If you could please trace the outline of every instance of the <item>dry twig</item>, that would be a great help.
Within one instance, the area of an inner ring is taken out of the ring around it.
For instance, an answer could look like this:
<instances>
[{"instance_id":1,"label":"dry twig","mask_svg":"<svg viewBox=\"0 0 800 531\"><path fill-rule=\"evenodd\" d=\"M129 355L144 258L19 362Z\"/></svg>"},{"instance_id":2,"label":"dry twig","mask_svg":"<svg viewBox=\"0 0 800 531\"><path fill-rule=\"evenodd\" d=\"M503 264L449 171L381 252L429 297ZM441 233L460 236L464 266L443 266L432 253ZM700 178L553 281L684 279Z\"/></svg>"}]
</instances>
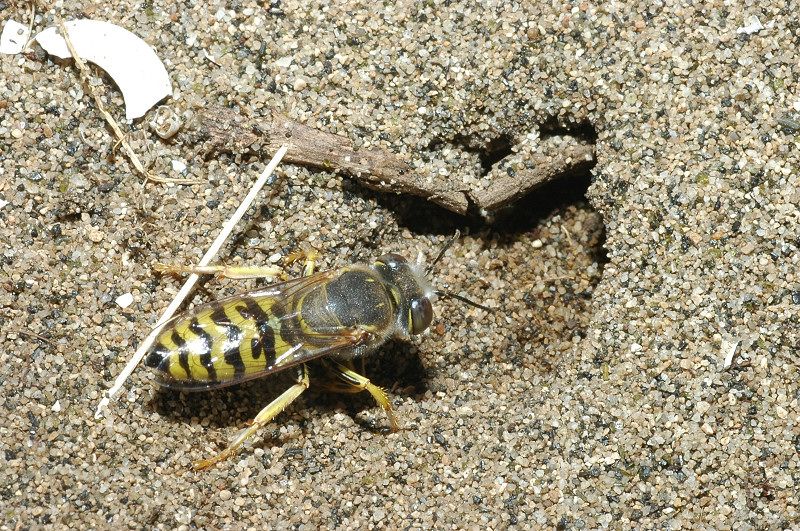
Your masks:
<instances>
[{"instance_id":1,"label":"dry twig","mask_svg":"<svg viewBox=\"0 0 800 531\"><path fill-rule=\"evenodd\" d=\"M463 191L441 190L441 183L428 182L414 173L409 165L393 153L379 149L355 149L348 138L307 126L278 113L273 113L270 119L250 119L233 110L220 107L208 107L199 113L199 124L201 136L207 140L205 148L206 154L215 151L225 151L240 152L248 150L254 144L259 143L270 152L283 143L289 144L291 148L286 161L304 166L331 171L338 171L357 180L363 185L376 190L395 193L406 193L422 197L455 212L465 213L470 205Z\"/></svg>"},{"instance_id":2,"label":"dry twig","mask_svg":"<svg viewBox=\"0 0 800 531\"><path fill-rule=\"evenodd\" d=\"M531 155L531 159L528 163L529 169L519 170L510 175L502 175L497 171L495 175L489 174L493 178L490 186L484 190L473 193L473 199L480 208L486 211L493 211L511 204L537 188L567 173L585 170L591 167L594 163L594 145L572 141L566 146L559 146L559 150L553 149L546 140L540 144L541 151Z\"/></svg>"},{"instance_id":3,"label":"dry twig","mask_svg":"<svg viewBox=\"0 0 800 531\"><path fill-rule=\"evenodd\" d=\"M270 151L285 142L292 147L286 158L287 162L314 168L340 172L375 190L394 193L405 193L421 197L456 213L465 214L473 207L489 212L510 204L535 188L568 172L590 167L594 157L593 145L573 142L563 151L545 148L545 153L536 156L531 169L517 172L514 176L498 176L489 188L479 191L443 189L441 181L425 178L415 173L409 164L393 153L382 149L355 149L348 138L307 126L275 112L267 119L249 118L231 109L211 106L200 111L198 117L199 134L205 144L202 148L204 156L216 151L244 152L259 144Z\"/></svg>"},{"instance_id":4,"label":"dry twig","mask_svg":"<svg viewBox=\"0 0 800 531\"><path fill-rule=\"evenodd\" d=\"M13 329L9 331L35 339L53 346L53 341L40 335L26 330L20 329Z\"/></svg>"}]
</instances>

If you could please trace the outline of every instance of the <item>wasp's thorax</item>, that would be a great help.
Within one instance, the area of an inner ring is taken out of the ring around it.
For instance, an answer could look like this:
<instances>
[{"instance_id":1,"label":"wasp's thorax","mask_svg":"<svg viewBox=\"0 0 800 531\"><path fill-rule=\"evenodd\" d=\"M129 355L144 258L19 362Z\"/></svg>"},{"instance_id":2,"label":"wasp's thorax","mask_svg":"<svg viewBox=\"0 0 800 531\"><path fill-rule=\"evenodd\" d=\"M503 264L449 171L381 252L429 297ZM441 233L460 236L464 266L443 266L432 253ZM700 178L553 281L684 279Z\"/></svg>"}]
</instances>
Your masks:
<instances>
[{"instance_id":1,"label":"wasp's thorax","mask_svg":"<svg viewBox=\"0 0 800 531\"><path fill-rule=\"evenodd\" d=\"M387 254L376 260L373 264L373 268L383 280L393 300L396 319L396 335L401 336L407 336L421 333L428 328L433 318L433 311L432 304L436 299L435 291L425 277L420 264L411 264L402 256L395 254Z\"/></svg>"}]
</instances>

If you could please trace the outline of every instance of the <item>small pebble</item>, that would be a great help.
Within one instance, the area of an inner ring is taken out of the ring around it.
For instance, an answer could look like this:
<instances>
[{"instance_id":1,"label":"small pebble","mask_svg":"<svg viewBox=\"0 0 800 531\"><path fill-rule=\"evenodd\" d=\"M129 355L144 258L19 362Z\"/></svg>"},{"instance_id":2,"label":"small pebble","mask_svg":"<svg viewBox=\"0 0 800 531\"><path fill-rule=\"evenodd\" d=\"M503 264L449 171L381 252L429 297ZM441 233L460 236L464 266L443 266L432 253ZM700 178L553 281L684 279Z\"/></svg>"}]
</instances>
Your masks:
<instances>
[{"instance_id":1,"label":"small pebble","mask_svg":"<svg viewBox=\"0 0 800 531\"><path fill-rule=\"evenodd\" d=\"M116 298L115 301L117 305L124 309L131 305L135 299L131 293L124 293Z\"/></svg>"},{"instance_id":2,"label":"small pebble","mask_svg":"<svg viewBox=\"0 0 800 531\"><path fill-rule=\"evenodd\" d=\"M297 92L303 91L308 85L307 81L303 78L297 78L294 82L293 86L293 90Z\"/></svg>"},{"instance_id":3,"label":"small pebble","mask_svg":"<svg viewBox=\"0 0 800 531\"><path fill-rule=\"evenodd\" d=\"M100 243L104 238L104 234L99 230L93 229L89 231L88 236L90 240L94 243Z\"/></svg>"},{"instance_id":4,"label":"small pebble","mask_svg":"<svg viewBox=\"0 0 800 531\"><path fill-rule=\"evenodd\" d=\"M183 160L177 159L171 161L171 163L173 171L177 173L182 173L186 171L187 167L186 163Z\"/></svg>"}]
</instances>

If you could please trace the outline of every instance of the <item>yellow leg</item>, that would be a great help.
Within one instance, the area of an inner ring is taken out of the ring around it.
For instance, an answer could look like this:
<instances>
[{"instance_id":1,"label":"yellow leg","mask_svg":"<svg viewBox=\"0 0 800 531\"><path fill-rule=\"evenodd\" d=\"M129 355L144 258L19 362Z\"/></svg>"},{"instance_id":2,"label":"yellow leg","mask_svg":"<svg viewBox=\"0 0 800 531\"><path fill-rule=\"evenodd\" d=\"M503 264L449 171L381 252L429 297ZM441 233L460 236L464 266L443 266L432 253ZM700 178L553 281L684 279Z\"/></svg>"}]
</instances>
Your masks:
<instances>
[{"instance_id":1,"label":"yellow leg","mask_svg":"<svg viewBox=\"0 0 800 531\"><path fill-rule=\"evenodd\" d=\"M320 255L318 251L309 245L302 245L300 249L291 253L285 257L285 263L288 265L300 260L304 258L305 262L303 276L310 276L314 271L316 266L316 262Z\"/></svg>"},{"instance_id":2,"label":"yellow leg","mask_svg":"<svg viewBox=\"0 0 800 531\"><path fill-rule=\"evenodd\" d=\"M359 370L356 370L353 359L344 360L339 363L352 371L357 372L361 374L365 373L365 356L361 356L357 359L359 359L359 363L360 367Z\"/></svg>"},{"instance_id":3,"label":"yellow leg","mask_svg":"<svg viewBox=\"0 0 800 531\"><path fill-rule=\"evenodd\" d=\"M350 367L338 362L329 360L325 360L325 365L331 369L338 377L340 382L321 384L322 387L335 392L354 393L365 391L369 392L378 405L385 411L390 422L392 431L397 431L399 426L386 390L371 383L369 379L356 372Z\"/></svg>"},{"instance_id":4,"label":"yellow leg","mask_svg":"<svg viewBox=\"0 0 800 531\"><path fill-rule=\"evenodd\" d=\"M252 425L242 431L227 448L212 458L198 461L193 464L194 470L202 470L207 468L234 455L244 442L258 430L272 420L309 387L309 380L307 368L303 365L301 371L301 375L296 383L271 403L259 412L253 421Z\"/></svg>"},{"instance_id":5,"label":"yellow leg","mask_svg":"<svg viewBox=\"0 0 800 531\"><path fill-rule=\"evenodd\" d=\"M203 275L212 274L222 278L237 279L272 278L285 277L283 270L276 266L227 266L219 265L197 266L188 266L156 263L153 267L155 271L166 274L186 274L193 273ZM307 245L303 245L300 250L293 252L286 256L285 261L287 265L304 258L305 262L303 276L310 276L315 270L316 262L319 257L319 252Z\"/></svg>"},{"instance_id":6,"label":"yellow leg","mask_svg":"<svg viewBox=\"0 0 800 531\"><path fill-rule=\"evenodd\" d=\"M211 265L207 266L194 266L172 265L156 263L152 268L160 273L175 274L185 273L206 274L215 274L220 277L235 279L270 278L276 278L282 275L283 271L279 268L275 266L215 266Z\"/></svg>"}]
</instances>

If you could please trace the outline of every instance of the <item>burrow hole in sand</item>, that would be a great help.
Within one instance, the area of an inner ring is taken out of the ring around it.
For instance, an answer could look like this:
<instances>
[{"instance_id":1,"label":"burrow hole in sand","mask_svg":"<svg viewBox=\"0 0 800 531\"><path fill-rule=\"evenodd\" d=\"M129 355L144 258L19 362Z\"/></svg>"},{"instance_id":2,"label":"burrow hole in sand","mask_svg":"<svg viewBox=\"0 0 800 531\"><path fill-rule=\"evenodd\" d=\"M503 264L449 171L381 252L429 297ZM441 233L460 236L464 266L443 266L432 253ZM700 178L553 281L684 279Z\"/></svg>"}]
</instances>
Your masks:
<instances>
[{"instance_id":1,"label":"burrow hole in sand","mask_svg":"<svg viewBox=\"0 0 800 531\"><path fill-rule=\"evenodd\" d=\"M378 200L396 213L400 225L417 234L451 235L457 229L481 241L476 260L468 265L469 275L448 287L481 302L481 292L489 286L500 286L502 297L497 313L511 318L509 323L499 315L479 320L468 315L472 313L452 306L445 321L447 327L461 326L484 332L492 340L488 347L478 347L469 341L460 341L455 333L450 334L458 353L457 359L426 352L436 341L417 347L404 344L392 344L367 364L367 369L378 383L417 395L438 390L437 377L452 371L455 362L463 369L480 368L491 373L499 362L529 367L538 373L551 373L570 357L585 335L591 319L592 297L607 261L604 245L605 233L602 217L589 203L586 194L592 180L591 166L578 171L565 173L529 193L488 220L457 215L421 200L405 197ZM503 133L478 145L459 139L449 142L449 149L461 148L473 162L461 167L473 168L479 178L512 154L515 138ZM597 134L589 124L567 129L549 123L539 127L539 135L571 135L594 144ZM423 360L409 352L418 350Z\"/></svg>"}]
</instances>

